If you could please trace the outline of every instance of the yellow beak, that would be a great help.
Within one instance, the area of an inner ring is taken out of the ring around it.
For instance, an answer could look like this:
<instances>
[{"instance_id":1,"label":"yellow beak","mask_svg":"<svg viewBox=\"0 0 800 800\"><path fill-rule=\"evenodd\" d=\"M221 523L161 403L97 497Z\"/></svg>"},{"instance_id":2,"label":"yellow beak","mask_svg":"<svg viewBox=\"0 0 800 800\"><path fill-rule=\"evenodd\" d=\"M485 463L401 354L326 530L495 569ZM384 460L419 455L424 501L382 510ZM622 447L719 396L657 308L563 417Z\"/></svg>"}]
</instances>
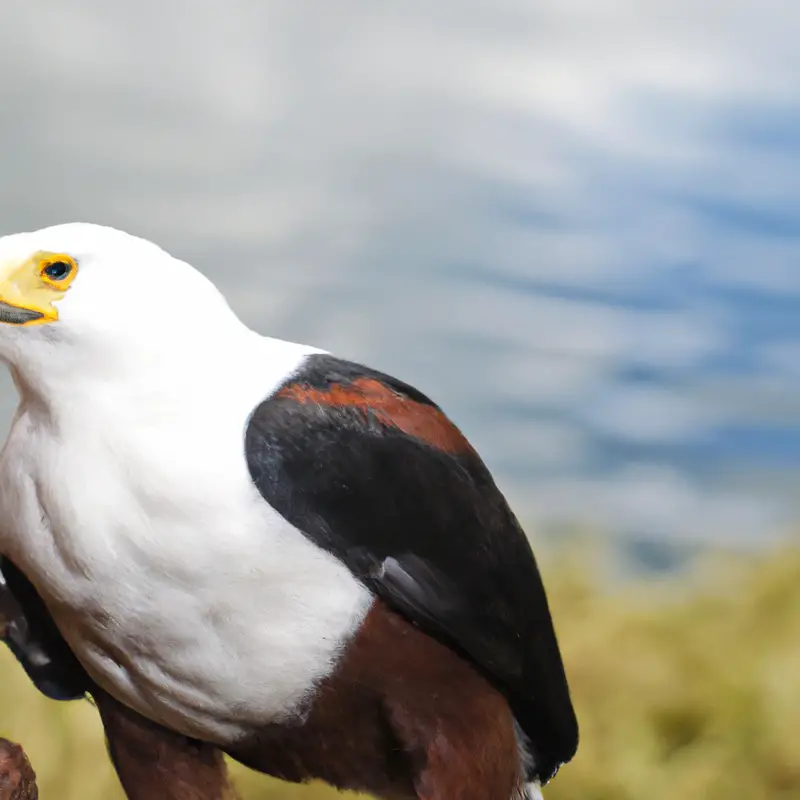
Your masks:
<instances>
[{"instance_id":1,"label":"yellow beak","mask_svg":"<svg viewBox=\"0 0 800 800\"><path fill-rule=\"evenodd\" d=\"M37 253L23 261L8 262L0 264L0 323L19 325L35 325L58 320L58 312L53 303L64 295L69 284L59 286L42 274L42 265L51 260L50 254Z\"/></svg>"}]
</instances>

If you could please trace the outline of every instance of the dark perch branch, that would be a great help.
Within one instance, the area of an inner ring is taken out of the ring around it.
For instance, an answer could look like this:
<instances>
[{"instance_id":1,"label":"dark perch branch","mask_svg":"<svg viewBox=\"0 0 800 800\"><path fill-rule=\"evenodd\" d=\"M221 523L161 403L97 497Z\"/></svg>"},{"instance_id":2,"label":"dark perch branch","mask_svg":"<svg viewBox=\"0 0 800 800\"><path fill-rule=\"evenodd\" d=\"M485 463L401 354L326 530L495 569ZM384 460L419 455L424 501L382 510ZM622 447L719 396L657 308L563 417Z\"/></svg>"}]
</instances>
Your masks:
<instances>
[{"instance_id":1,"label":"dark perch branch","mask_svg":"<svg viewBox=\"0 0 800 800\"><path fill-rule=\"evenodd\" d=\"M22 748L18 745L12 743L5 739L0 739L0 800L37 800L38 794L35 774Z\"/></svg>"}]
</instances>

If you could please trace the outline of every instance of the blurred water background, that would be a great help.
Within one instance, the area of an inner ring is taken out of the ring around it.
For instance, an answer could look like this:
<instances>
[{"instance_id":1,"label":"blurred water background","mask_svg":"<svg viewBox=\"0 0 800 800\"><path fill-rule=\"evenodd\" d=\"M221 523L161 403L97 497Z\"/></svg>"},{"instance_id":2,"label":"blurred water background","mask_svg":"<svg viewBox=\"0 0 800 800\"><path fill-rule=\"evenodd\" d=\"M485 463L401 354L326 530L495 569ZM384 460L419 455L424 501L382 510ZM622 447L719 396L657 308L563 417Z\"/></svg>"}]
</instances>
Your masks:
<instances>
[{"instance_id":1,"label":"blurred water background","mask_svg":"<svg viewBox=\"0 0 800 800\"><path fill-rule=\"evenodd\" d=\"M8 4L0 34L1 233L75 220L107 223L153 239L209 274L248 323L263 333L307 341L398 374L441 401L477 444L522 516L546 529L588 525L625 540L644 561L664 561L676 547L761 545L782 536L796 517L800 446L800 129L798 123L800 9L784 3L708 2L570 0L546 7L521 0L389 3L171 0L117 4L37 0ZM13 392L3 383L1 420L10 418Z\"/></svg>"},{"instance_id":2,"label":"blurred water background","mask_svg":"<svg viewBox=\"0 0 800 800\"><path fill-rule=\"evenodd\" d=\"M0 27L0 234L77 220L109 224L152 239L211 276L246 322L261 332L315 344L409 380L442 404L475 443L537 542L563 541L576 531L611 545L631 575L672 570L700 551L762 553L792 537L798 514L800 455L800 5L764 1L568 0L543 5L524 0L362 3L351 0L140 0L128 4L83 0L9 0ZM609 795L583 787L581 797L654 797L623 776ZM5 375L0 384L0 430L6 430L15 400ZM770 789L764 797L797 796L795 778ZM579 620L570 613L563 625L573 632Z\"/></svg>"}]
</instances>

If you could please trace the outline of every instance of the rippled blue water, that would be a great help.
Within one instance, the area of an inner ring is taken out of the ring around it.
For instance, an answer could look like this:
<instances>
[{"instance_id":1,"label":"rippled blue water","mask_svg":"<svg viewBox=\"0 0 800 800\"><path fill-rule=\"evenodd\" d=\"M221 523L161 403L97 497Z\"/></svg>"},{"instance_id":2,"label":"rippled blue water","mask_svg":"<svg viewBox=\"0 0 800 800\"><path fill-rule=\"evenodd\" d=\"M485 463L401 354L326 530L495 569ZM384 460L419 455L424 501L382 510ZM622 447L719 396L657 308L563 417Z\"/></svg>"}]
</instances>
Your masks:
<instances>
[{"instance_id":1,"label":"rippled blue water","mask_svg":"<svg viewBox=\"0 0 800 800\"><path fill-rule=\"evenodd\" d=\"M584 523L639 543L645 558L665 544L761 544L785 532L796 517L800 446L800 224L796 49L727 10L705 27L690 3L619 4L601 17L579 1L546 12L512 0L365 10L363 4L343 2L337 13L276 2L178 3L169 14L154 0L120 10L96 1L65 5L52 0L14 15L0 31L1 233L76 219L112 224L156 240L213 277L247 321L262 332L314 343L399 374L439 400L476 443L523 517L542 526ZM9 420L14 395L7 381L1 386L0 419ZM779 29L792 29L800 17L783 9ZM758 17L769 29L771 2Z\"/></svg>"}]
</instances>

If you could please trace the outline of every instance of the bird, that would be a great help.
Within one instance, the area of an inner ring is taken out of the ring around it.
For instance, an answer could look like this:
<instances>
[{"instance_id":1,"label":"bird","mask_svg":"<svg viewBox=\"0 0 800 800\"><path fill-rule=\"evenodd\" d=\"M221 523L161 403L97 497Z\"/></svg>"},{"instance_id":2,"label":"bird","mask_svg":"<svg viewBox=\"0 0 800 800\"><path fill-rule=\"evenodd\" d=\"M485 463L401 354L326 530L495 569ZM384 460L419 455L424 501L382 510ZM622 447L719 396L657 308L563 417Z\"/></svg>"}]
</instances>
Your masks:
<instances>
[{"instance_id":1,"label":"bird","mask_svg":"<svg viewBox=\"0 0 800 800\"><path fill-rule=\"evenodd\" d=\"M0 565L18 624L7 642L40 691L59 701L92 696L100 709L112 758L129 797L222 797L225 790L216 753L288 782L318 781L383 798L518 800L534 797L577 752L578 723L543 580L528 538L481 456L443 409L411 384L318 347L261 335L243 322L217 287L199 270L147 239L108 226L76 222L0 237L0 358L10 371L20 400L0 458ZM168 781L165 752L172 752L183 781L205 781L208 794L141 788L146 781Z\"/></svg>"}]
</instances>

